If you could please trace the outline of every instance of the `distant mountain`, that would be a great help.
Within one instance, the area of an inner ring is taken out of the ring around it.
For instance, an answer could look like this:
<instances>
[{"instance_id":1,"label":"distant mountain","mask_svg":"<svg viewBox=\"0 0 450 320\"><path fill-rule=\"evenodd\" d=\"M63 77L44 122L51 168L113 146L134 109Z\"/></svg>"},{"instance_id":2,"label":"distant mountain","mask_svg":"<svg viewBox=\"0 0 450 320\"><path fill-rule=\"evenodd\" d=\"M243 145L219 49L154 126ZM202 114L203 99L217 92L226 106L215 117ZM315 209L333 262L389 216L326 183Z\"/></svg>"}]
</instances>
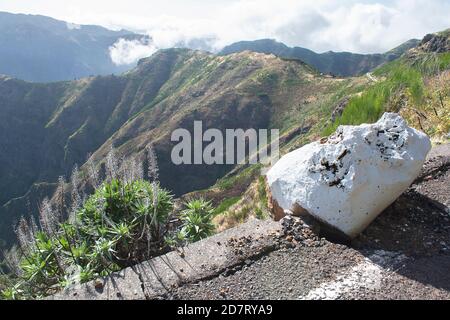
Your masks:
<instances>
[{"instance_id":1,"label":"distant mountain","mask_svg":"<svg viewBox=\"0 0 450 320\"><path fill-rule=\"evenodd\" d=\"M87 25L78 25L39 15L29 15L0 12L0 73L27 81L38 82L46 82L76 79L93 75L119 74L132 68L136 65L131 62L127 65L116 65L111 59L109 48L121 39L128 40L137 40L151 43L151 38L124 30L118 31L112 31L99 26ZM274 40L264 39L253 41L243 41L232 44L221 50L220 55L241 52L247 50L269 54L274 54L280 57L299 59L314 67L322 73L344 76L351 76L363 74L386 62L392 61L400 56L407 50L417 45L420 40L411 40L384 54L371 54L367 55L344 52L328 52L319 54L307 49L299 47L291 48ZM178 42L175 46L210 51L213 38L201 38Z\"/></svg>"},{"instance_id":2,"label":"distant mountain","mask_svg":"<svg viewBox=\"0 0 450 320\"><path fill-rule=\"evenodd\" d=\"M284 44L271 39L261 39L263 40L237 42L222 49L219 54L224 55L232 53L241 52L246 50L263 53L276 55L280 57L293 59L299 59L314 67L321 72L327 74L333 74L339 76L354 76L363 74L386 62L392 61L399 57L408 50L418 45L420 40L413 39L406 42L398 47L383 54L357 54L346 52L333 52L331 51L319 54L307 49L299 47L289 47Z\"/></svg>"},{"instance_id":3,"label":"distant mountain","mask_svg":"<svg viewBox=\"0 0 450 320\"><path fill-rule=\"evenodd\" d=\"M28 81L41 82L64 80L70 80L91 75L104 75L114 73L119 73L131 68L133 66L118 66L114 64L110 57L108 48L121 38L130 40L145 37L125 30L116 32L98 26L76 25L43 16L35 15L13 14L0 12L0 73Z\"/></svg>"}]
</instances>

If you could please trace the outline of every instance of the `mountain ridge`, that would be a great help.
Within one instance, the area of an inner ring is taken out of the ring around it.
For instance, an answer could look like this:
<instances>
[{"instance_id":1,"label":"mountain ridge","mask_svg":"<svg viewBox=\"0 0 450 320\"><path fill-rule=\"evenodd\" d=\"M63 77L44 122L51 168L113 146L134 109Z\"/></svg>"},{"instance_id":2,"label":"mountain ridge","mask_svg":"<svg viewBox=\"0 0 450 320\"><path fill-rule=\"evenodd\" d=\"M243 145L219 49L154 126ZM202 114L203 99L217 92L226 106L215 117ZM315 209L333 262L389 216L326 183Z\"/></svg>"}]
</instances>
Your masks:
<instances>
[{"instance_id":1,"label":"mountain ridge","mask_svg":"<svg viewBox=\"0 0 450 320\"><path fill-rule=\"evenodd\" d=\"M346 77L351 76L357 76L370 71L383 63L391 61L399 57L405 52L411 48L419 44L420 40L412 39L385 53L381 54L359 54L348 52L339 52L329 51L322 53L317 53L311 50L300 47L290 47L273 39L262 39L251 41L240 41L227 46L218 53L221 55L225 55L246 50L276 55L285 58L295 58L304 61L323 73Z\"/></svg>"},{"instance_id":2,"label":"mountain ridge","mask_svg":"<svg viewBox=\"0 0 450 320\"><path fill-rule=\"evenodd\" d=\"M125 30L115 31L109 30L103 27L91 25L77 25L40 15L13 14L5 12L0 12L0 73L32 82L42 82L63 81L95 75L104 75L114 73L121 73L128 70L131 66L119 66L113 63L108 48L120 39L144 39L146 36L136 34Z\"/></svg>"},{"instance_id":3,"label":"mountain ridge","mask_svg":"<svg viewBox=\"0 0 450 320\"><path fill-rule=\"evenodd\" d=\"M0 73L5 74L28 81L39 82L65 81L95 75L119 74L130 70L136 63L131 63L127 65L116 65L112 60L109 50L111 46L121 39L131 41L138 40L143 45L151 43L151 37L125 30L113 31L100 26L92 25L79 25L40 15L14 14L0 11ZM370 71L381 64L397 58L408 49L418 44L419 40L410 40L394 49L382 54L358 54L347 52L332 52L316 53L309 49L298 47L290 47L271 39L260 39L262 40L236 42L223 48L218 54L224 55L245 50L274 54L284 58L293 58L302 60L311 65L324 74L333 74L339 76L356 76ZM188 41L180 41L174 47L208 50L211 39L205 38Z\"/></svg>"}]
</instances>

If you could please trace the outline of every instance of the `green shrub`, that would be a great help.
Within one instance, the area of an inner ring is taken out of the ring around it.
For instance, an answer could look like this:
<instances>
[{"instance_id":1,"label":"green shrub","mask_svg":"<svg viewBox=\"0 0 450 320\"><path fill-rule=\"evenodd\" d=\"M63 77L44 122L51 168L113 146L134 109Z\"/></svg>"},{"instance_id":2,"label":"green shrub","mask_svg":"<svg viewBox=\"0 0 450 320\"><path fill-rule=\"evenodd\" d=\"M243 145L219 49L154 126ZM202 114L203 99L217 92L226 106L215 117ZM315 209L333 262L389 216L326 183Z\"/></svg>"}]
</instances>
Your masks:
<instances>
[{"instance_id":1,"label":"green shrub","mask_svg":"<svg viewBox=\"0 0 450 320\"><path fill-rule=\"evenodd\" d=\"M12 283L12 279L7 275L3 274L0 272L0 292L4 291L11 287ZM1 300L1 296L0 294L0 298Z\"/></svg>"},{"instance_id":2,"label":"green shrub","mask_svg":"<svg viewBox=\"0 0 450 320\"><path fill-rule=\"evenodd\" d=\"M107 169L109 180L98 184L93 194L79 204L67 206L64 202L64 181L60 178L60 185L51 202L45 199L41 205L40 228L33 219L29 222L22 218L16 230L20 245L3 254L5 258L6 268L14 273L14 280L6 285L0 282L1 296L6 299L25 299L45 297L75 283L83 283L168 252L172 245L194 242L212 235L214 227L212 220L214 209L210 203L201 199L188 202L185 209L180 215L179 223L174 225L170 218L173 210L173 196L158 185L156 155L151 155L149 163L149 169L153 182L144 181L141 177L134 181L128 174L123 177L116 174L117 166L112 156L108 160ZM69 220L62 222L62 207L70 207ZM81 197L76 186L71 192L73 200L80 201Z\"/></svg>"},{"instance_id":3,"label":"green shrub","mask_svg":"<svg viewBox=\"0 0 450 320\"><path fill-rule=\"evenodd\" d=\"M114 179L109 182L104 182L78 211L72 222L59 223L56 228L51 228L52 232L39 231L33 234L33 239L27 243L21 241L22 257L20 261L20 277L16 285L3 291L4 298L34 298L49 295L63 287L78 282L85 282L121 269L165 252L168 248L164 240L165 236L168 231L168 219L173 207L173 198L169 192L160 188L158 184L140 180L127 183Z\"/></svg>"},{"instance_id":4,"label":"green shrub","mask_svg":"<svg viewBox=\"0 0 450 320\"><path fill-rule=\"evenodd\" d=\"M364 123L372 123L377 121L381 116L385 110L390 98L400 92L404 92L411 96L415 103L420 103L424 95L424 84L422 74L416 69L406 64L397 62L384 69L387 74L387 78L375 84L368 88L360 95L352 97L343 112L341 116L336 119L334 123L326 127L323 133L325 135L330 135L336 130L339 125L358 125ZM377 73L379 76L381 73Z\"/></svg>"},{"instance_id":5,"label":"green shrub","mask_svg":"<svg viewBox=\"0 0 450 320\"><path fill-rule=\"evenodd\" d=\"M183 227L181 231L182 238L190 242L195 242L208 237L212 235L215 228L212 222L212 219L214 215L214 210L210 202L202 199L197 199L186 203L186 209L182 212L180 217L183 224Z\"/></svg>"},{"instance_id":6,"label":"green shrub","mask_svg":"<svg viewBox=\"0 0 450 320\"><path fill-rule=\"evenodd\" d=\"M436 75L450 68L450 53L446 53L432 53L420 54L414 57L406 57L400 60L396 60L381 67L374 71L375 76L380 77L380 81L368 88L360 95L352 98L342 114L336 121L325 128L323 134L328 135L334 132L339 125L358 125L362 123L369 123L376 122L385 110L398 112L397 106L389 106L390 99L400 96L400 94L405 94L410 100L412 104L420 109L426 104L425 98L427 94L425 89L424 78Z\"/></svg>"},{"instance_id":7,"label":"green shrub","mask_svg":"<svg viewBox=\"0 0 450 320\"><path fill-rule=\"evenodd\" d=\"M146 149L149 181L143 179L143 162L138 160L137 156L119 161L113 148L107 156L103 175L98 171L91 159L85 165L85 179L94 192L91 196L86 196L81 173L76 165L72 173L70 184L66 183L64 178L60 177L58 187L51 200L44 199L40 207L39 226L32 217L30 221L21 218L16 229L18 245L7 251L0 251L5 262L0 265L0 276L5 269L12 273L5 278L12 280L7 283L0 278L0 297L8 299L38 298L50 295L75 283L83 283L168 252L172 246L200 240L212 234L215 226L211 222L214 210L211 203L200 199L188 202L178 220L173 212L173 196L159 185L157 155L150 144ZM99 176L104 176L106 180L102 182ZM70 197L70 203L65 202Z\"/></svg>"},{"instance_id":8,"label":"green shrub","mask_svg":"<svg viewBox=\"0 0 450 320\"><path fill-rule=\"evenodd\" d=\"M147 181L139 180L129 183L124 183L119 180L115 179L108 183L103 184L85 204L78 214L77 223L71 232L81 237L82 241L78 250L82 250L86 247L97 249L91 253L89 262L92 266L92 261L98 261L98 266L102 270L102 261L107 260L123 268L133 262L140 261L148 255L142 247L147 247L151 255L154 250L158 251L165 232L165 225L173 206L173 199L169 192ZM146 243L155 243L157 246L146 246Z\"/></svg>"},{"instance_id":9,"label":"green shrub","mask_svg":"<svg viewBox=\"0 0 450 320\"><path fill-rule=\"evenodd\" d=\"M241 200L241 196L236 196L238 197L234 197L228 198L222 201L217 207L214 211L214 216L216 216L224 212L230 208L232 206Z\"/></svg>"}]
</instances>

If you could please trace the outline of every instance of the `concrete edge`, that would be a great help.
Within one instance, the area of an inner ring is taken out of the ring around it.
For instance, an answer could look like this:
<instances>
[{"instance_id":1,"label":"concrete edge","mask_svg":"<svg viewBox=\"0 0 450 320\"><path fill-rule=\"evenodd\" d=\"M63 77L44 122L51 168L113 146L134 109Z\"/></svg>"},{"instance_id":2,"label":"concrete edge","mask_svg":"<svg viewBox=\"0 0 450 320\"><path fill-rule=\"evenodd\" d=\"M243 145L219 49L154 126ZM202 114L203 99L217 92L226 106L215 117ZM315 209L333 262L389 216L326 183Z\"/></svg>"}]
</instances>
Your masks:
<instances>
[{"instance_id":1,"label":"concrete edge","mask_svg":"<svg viewBox=\"0 0 450 320\"><path fill-rule=\"evenodd\" d=\"M255 259L262 255L275 249L274 236L281 232L282 228L281 223L270 220L263 221L252 219L246 223L185 247L113 274L107 277L69 288L48 298L50 300L130 300L161 299L172 289L187 283L191 283L210 278L238 265L245 263L245 261Z\"/></svg>"}]
</instances>

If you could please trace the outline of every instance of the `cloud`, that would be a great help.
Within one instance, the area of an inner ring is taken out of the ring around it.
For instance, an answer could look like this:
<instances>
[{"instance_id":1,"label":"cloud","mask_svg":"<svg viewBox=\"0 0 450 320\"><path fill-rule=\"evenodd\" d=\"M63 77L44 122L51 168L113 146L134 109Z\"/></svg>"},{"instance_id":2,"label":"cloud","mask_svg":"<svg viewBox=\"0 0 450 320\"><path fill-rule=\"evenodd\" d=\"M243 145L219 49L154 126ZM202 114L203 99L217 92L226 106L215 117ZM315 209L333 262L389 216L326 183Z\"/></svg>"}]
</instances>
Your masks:
<instances>
[{"instance_id":1,"label":"cloud","mask_svg":"<svg viewBox=\"0 0 450 320\"><path fill-rule=\"evenodd\" d=\"M154 47L165 48L182 44L192 44L201 48L205 46L214 51L236 41L272 38L293 46L301 46L320 52L331 50L336 51L350 51L362 53L384 52L412 38L421 38L427 33L442 30L450 27L450 1L446 0L281 0L214 0L214 6L200 10L202 2L212 6L211 1L199 0L194 3L174 0L173 10L161 9L158 4L137 0L129 0L129 9L125 12L118 10L114 11L114 5L105 6L108 10L96 11L85 6L77 14L66 18L71 21L104 25L116 29L123 28L148 34L154 39Z\"/></svg>"},{"instance_id":2,"label":"cloud","mask_svg":"<svg viewBox=\"0 0 450 320\"><path fill-rule=\"evenodd\" d=\"M159 47L169 47L178 43L203 38L214 39L211 43L211 50L217 50L230 43L241 40L251 40L263 38L273 38L292 46L302 46L318 51L349 51L365 53L384 52L411 38L421 37L427 33L450 27L450 3L439 0L413 0L381 1L377 3L373 1L355 1L347 0L341 1L319 0L309 1L279 0L275 3L268 0L242 0L228 5L216 16L210 19L191 19L165 15L154 18L139 27L144 30L154 38L155 44Z\"/></svg>"},{"instance_id":3,"label":"cloud","mask_svg":"<svg viewBox=\"0 0 450 320\"><path fill-rule=\"evenodd\" d=\"M323 16L329 23L328 27L315 30L315 35L308 44L313 48L325 51L327 47L335 50L368 53L384 52L412 38L421 38L427 33L443 30L450 27L450 3L442 1L408 0L399 0L387 4L377 3L355 3L349 6L341 6L330 12L323 12Z\"/></svg>"},{"instance_id":4,"label":"cloud","mask_svg":"<svg viewBox=\"0 0 450 320\"><path fill-rule=\"evenodd\" d=\"M119 65L128 65L132 64L136 62L140 59L151 55L158 50L151 41L150 38L146 38L130 40L125 39L121 38L110 47L109 50L110 56L114 64Z\"/></svg>"}]
</instances>

